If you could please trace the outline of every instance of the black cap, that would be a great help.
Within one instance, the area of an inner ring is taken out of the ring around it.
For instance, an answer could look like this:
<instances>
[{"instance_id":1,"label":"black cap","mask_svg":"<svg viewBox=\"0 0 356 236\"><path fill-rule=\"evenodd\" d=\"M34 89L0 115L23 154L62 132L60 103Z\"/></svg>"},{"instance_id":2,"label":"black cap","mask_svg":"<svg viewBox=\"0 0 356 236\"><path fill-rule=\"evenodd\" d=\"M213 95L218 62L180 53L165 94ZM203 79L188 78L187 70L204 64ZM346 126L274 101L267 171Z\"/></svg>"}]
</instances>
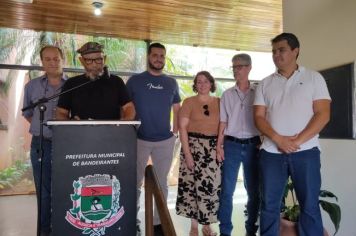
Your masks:
<instances>
[{"instance_id":1,"label":"black cap","mask_svg":"<svg viewBox=\"0 0 356 236\"><path fill-rule=\"evenodd\" d=\"M104 46L96 42L86 42L81 48L77 50L77 53L80 53L82 55L88 54L90 53L103 52Z\"/></svg>"}]
</instances>

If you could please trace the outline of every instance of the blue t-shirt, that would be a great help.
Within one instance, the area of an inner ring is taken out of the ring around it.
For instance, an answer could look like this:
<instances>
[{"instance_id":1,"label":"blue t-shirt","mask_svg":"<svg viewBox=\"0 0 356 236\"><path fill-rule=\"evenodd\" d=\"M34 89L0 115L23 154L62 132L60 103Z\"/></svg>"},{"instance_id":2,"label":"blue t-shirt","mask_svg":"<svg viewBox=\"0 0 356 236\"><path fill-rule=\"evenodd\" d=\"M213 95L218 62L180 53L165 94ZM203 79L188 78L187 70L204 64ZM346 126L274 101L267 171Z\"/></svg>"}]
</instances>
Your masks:
<instances>
[{"instance_id":1,"label":"blue t-shirt","mask_svg":"<svg viewBox=\"0 0 356 236\"><path fill-rule=\"evenodd\" d=\"M138 138L147 141L161 141L169 138L173 135L170 129L170 117L172 105L180 102L179 89L176 80L165 75L155 76L146 71L144 72L133 76L128 80L126 85L130 96L134 103L137 115L137 119L141 121L141 124L138 130Z\"/></svg>"}]
</instances>

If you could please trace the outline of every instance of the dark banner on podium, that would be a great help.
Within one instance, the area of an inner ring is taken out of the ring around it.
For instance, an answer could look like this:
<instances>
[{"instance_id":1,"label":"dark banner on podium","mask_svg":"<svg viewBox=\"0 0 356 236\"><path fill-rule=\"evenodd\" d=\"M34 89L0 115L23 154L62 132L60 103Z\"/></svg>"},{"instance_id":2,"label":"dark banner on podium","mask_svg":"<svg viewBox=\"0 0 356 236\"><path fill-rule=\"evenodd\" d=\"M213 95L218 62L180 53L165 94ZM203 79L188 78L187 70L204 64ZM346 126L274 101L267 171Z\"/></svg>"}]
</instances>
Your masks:
<instances>
[{"instance_id":1,"label":"dark banner on podium","mask_svg":"<svg viewBox=\"0 0 356 236\"><path fill-rule=\"evenodd\" d=\"M136 235L136 196L137 192L136 185L136 133L134 124L139 122L89 121L71 121L65 122L53 121L49 123L53 129L52 189L52 236L59 236L85 235L89 236Z\"/></svg>"}]
</instances>

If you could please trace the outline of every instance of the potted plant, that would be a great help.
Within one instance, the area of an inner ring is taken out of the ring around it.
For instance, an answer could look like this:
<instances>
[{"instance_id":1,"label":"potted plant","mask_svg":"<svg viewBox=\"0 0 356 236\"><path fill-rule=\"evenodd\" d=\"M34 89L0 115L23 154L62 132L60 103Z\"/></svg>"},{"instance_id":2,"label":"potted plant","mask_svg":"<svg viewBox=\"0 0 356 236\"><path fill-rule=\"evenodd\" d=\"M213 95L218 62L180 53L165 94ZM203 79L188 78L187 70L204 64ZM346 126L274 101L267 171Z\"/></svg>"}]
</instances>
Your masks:
<instances>
[{"instance_id":1,"label":"potted plant","mask_svg":"<svg viewBox=\"0 0 356 236\"><path fill-rule=\"evenodd\" d=\"M280 228L280 236L297 236L297 230L296 223L298 220L300 212L300 207L298 201L296 197L294 188L293 184L290 179L286 186L283 201L283 206L281 210L282 214ZM320 190L319 198L319 204L324 211L328 214L335 228L335 233L332 235L336 235L339 229L341 218L341 211L339 205L337 204L338 198L332 192L325 190ZM286 200L289 194L292 199L291 204L286 204ZM331 202L324 199L329 198L335 199L335 202ZM324 229L324 236L329 235Z\"/></svg>"}]
</instances>

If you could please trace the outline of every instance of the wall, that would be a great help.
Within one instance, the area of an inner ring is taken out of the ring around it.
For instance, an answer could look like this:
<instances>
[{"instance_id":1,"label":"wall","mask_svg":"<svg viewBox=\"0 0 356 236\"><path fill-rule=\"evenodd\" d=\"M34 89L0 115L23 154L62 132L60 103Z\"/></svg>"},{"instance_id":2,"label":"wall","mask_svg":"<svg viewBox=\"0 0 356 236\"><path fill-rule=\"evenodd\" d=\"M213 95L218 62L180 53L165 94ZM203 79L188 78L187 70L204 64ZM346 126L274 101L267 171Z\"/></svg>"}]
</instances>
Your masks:
<instances>
[{"instance_id":1,"label":"wall","mask_svg":"<svg viewBox=\"0 0 356 236\"><path fill-rule=\"evenodd\" d=\"M1 69L0 72L0 76L3 81L7 79L11 80L11 84L7 94L0 94L0 116L2 120L2 123L7 125L7 130L0 130L0 171L15 164L15 160L23 159L26 154L24 150L28 150L30 137L28 133L29 125L22 116L21 107L22 109L23 93L23 88L28 79L27 71ZM2 63L7 64L14 64L18 54L14 48L10 53L8 57L3 60ZM29 63L33 48L31 47L27 47L29 53L21 59L23 63Z\"/></svg>"},{"instance_id":2,"label":"wall","mask_svg":"<svg viewBox=\"0 0 356 236\"><path fill-rule=\"evenodd\" d=\"M285 32L292 32L296 34L300 40L301 44L301 52L299 60L300 64L316 70L320 70L355 61L356 57L356 1L352 0L301 0L297 1L287 0L283 0L283 23ZM321 139L322 151L322 176L323 180L322 187L333 192L338 196L342 212L342 217L340 229L337 235L342 236L356 236L356 226L355 222L356 210L356 185L355 181L356 177L356 140L339 140ZM333 227L327 216L323 215L324 224L329 232L333 232Z\"/></svg>"}]
</instances>

